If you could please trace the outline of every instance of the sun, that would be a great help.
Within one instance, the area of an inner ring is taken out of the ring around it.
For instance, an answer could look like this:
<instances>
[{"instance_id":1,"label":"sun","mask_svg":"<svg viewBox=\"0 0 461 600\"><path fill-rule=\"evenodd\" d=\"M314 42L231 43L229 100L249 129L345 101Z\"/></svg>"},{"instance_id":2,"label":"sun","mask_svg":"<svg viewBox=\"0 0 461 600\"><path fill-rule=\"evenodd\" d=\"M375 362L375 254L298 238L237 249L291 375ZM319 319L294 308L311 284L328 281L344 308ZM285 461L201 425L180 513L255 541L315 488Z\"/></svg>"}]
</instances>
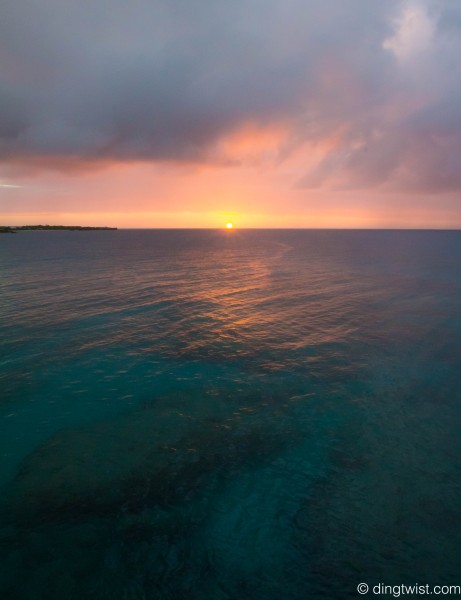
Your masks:
<instances>
[{"instance_id":1,"label":"sun","mask_svg":"<svg viewBox=\"0 0 461 600\"><path fill-rule=\"evenodd\" d=\"M230 222L229 221L226 225L227 230L228 229L232 229L233 228L233 224Z\"/></svg>"}]
</instances>

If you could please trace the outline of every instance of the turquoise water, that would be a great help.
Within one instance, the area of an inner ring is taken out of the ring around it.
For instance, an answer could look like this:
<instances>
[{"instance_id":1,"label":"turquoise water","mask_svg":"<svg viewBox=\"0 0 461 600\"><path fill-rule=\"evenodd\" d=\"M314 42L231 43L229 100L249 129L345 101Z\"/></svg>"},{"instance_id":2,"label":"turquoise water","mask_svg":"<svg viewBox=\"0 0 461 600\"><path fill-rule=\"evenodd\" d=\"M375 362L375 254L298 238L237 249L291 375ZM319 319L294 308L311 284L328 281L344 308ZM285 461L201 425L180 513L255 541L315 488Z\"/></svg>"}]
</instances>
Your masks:
<instances>
[{"instance_id":1,"label":"turquoise water","mask_svg":"<svg viewBox=\"0 0 461 600\"><path fill-rule=\"evenodd\" d=\"M356 584L461 584L461 234L457 232L367 231L117 231L100 232L32 231L0 237L0 598L16 600L136 599L175 600L357 598Z\"/></svg>"}]
</instances>

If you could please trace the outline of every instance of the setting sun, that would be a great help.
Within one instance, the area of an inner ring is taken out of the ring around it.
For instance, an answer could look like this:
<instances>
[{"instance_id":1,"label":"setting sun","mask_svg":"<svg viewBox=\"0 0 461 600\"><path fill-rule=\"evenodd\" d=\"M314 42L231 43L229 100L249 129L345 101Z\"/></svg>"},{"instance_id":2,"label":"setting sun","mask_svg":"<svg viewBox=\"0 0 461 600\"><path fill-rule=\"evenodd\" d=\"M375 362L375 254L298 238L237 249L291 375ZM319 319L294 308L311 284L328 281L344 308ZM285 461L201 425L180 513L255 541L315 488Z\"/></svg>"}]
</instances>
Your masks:
<instances>
[{"instance_id":1,"label":"setting sun","mask_svg":"<svg viewBox=\"0 0 461 600\"><path fill-rule=\"evenodd\" d=\"M232 229L233 228L233 224L230 222L229 221L226 225L227 230L228 229Z\"/></svg>"}]
</instances>

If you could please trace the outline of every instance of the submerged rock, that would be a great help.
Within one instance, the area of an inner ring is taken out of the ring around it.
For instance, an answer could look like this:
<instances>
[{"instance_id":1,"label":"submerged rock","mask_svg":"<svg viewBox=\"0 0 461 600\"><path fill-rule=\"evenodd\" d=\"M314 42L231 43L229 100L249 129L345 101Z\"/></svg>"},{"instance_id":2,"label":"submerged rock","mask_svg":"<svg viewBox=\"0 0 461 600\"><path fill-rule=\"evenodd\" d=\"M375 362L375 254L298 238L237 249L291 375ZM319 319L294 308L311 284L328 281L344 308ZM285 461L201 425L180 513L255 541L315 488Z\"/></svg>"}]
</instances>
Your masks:
<instances>
[{"instance_id":1,"label":"submerged rock","mask_svg":"<svg viewBox=\"0 0 461 600\"><path fill-rule=\"evenodd\" d=\"M181 413L159 414L158 410L144 409L113 421L98 424L92 427L60 432L31 454L24 462L4 500L4 507L20 521L34 519L51 521L64 518L73 518L87 514L108 514L116 512L138 513L148 506L155 505L166 508L191 499L213 472L222 477L228 477L253 464L273 460L287 440L285 436L270 435L257 415L247 416L243 425L239 415L225 421L214 419L198 422Z\"/></svg>"}]
</instances>

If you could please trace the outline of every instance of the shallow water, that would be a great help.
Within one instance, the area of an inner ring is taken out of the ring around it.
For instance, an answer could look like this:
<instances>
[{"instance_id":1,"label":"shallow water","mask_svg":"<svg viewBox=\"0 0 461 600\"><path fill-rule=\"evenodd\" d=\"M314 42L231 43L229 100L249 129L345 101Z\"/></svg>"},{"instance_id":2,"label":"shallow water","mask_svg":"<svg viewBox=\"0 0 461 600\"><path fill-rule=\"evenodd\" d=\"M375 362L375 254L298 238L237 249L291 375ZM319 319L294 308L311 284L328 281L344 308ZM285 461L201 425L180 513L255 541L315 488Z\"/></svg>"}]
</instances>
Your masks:
<instances>
[{"instance_id":1,"label":"shallow water","mask_svg":"<svg viewBox=\"0 0 461 600\"><path fill-rule=\"evenodd\" d=\"M461 572L461 436L461 233L455 232L364 231L123 231L31 231L0 237L0 485L0 598L20 599L242 599L355 598L357 583L459 584Z\"/></svg>"}]
</instances>

